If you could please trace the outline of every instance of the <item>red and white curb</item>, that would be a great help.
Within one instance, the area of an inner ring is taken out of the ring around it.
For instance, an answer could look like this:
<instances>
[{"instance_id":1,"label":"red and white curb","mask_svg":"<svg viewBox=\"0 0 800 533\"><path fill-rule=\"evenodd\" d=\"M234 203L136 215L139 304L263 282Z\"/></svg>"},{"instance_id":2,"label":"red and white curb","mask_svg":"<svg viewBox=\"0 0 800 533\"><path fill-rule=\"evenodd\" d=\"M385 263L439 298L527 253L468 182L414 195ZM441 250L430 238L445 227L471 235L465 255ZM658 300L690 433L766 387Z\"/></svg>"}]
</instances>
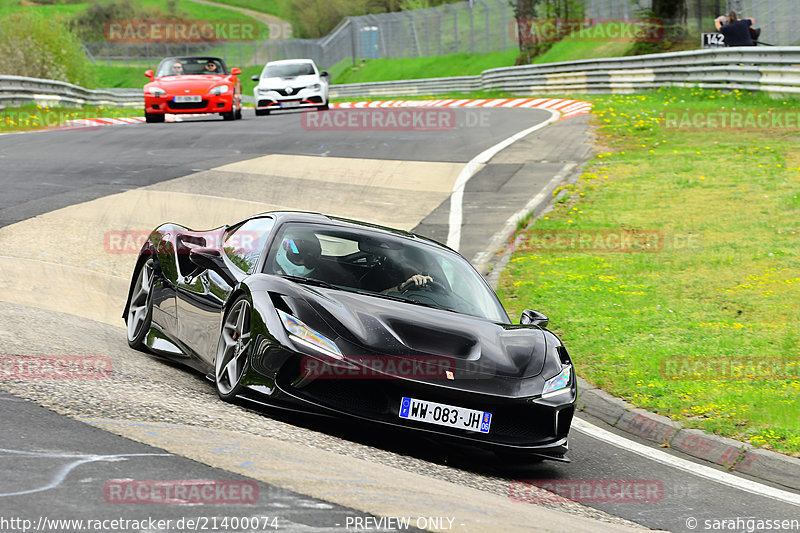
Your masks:
<instances>
[{"instance_id":1,"label":"red and white curb","mask_svg":"<svg viewBox=\"0 0 800 533\"><path fill-rule=\"evenodd\" d=\"M403 107L496 108L527 108L548 109L560 113L560 120L590 113L592 106L589 102L567 99L543 98L501 98L499 99L450 99L428 100L392 100L331 103L330 107L334 109L349 109ZM101 127L106 126L145 123L145 117L138 117L122 117L114 118L102 117L86 119L70 119L58 127L32 131L46 131ZM183 118L205 116L201 114L167 114L164 122L182 122Z\"/></svg>"},{"instance_id":2,"label":"red and white curb","mask_svg":"<svg viewBox=\"0 0 800 533\"><path fill-rule=\"evenodd\" d=\"M589 102L567 99L543 98L500 98L498 99L451 99L429 100L396 100L352 102L332 103L329 107L339 109L368 108L401 107L454 107L477 108L537 108L558 111L561 115L560 120L589 113L593 105Z\"/></svg>"}]
</instances>

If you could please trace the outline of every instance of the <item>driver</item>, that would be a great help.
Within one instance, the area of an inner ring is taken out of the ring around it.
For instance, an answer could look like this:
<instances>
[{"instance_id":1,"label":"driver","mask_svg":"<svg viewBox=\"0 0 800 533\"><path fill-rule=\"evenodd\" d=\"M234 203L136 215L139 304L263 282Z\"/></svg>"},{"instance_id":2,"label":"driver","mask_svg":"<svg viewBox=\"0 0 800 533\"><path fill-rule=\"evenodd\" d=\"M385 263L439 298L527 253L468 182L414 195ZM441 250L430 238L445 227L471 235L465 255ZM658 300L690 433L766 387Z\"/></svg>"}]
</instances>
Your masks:
<instances>
[{"instance_id":1,"label":"driver","mask_svg":"<svg viewBox=\"0 0 800 533\"><path fill-rule=\"evenodd\" d=\"M390 292L403 292L410 289L425 287L434 281L432 276L428 275L422 274L426 269L421 267L425 262L414 249L407 248L399 254L398 260L398 266L403 264L402 272L398 272L396 279L401 275L410 277L394 286L382 291L383 295Z\"/></svg>"},{"instance_id":2,"label":"driver","mask_svg":"<svg viewBox=\"0 0 800 533\"><path fill-rule=\"evenodd\" d=\"M205 66L205 71L203 71L207 74L216 74L218 73L217 68L217 64L213 61L208 61Z\"/></svg>"},{"instance_id":3,"label":"driver","mask_svg":"<svg viewBox=\"0 0 800 533\"><path fill-rule=\"evenodd\" d=\"M276 261L278 266L277 273L291 276L306 277L316 270L321 254L321 247L318 239L314 236L304 236L296 238L292 238L287 236L283 240L276 256Z\"/></svg>"},{"instance_id":4,"label":"driver","mask_svg":"<svg viewBox=\"0 0 800 533\"><path fill-rule=\"evenodd\" d=\"M433 282L432 276L420 274L414 274L405 281L383 291L384 294L391 292L402 292L413 287L421 287L426 286L429 282Z\"/></svg>"}]
</instances>

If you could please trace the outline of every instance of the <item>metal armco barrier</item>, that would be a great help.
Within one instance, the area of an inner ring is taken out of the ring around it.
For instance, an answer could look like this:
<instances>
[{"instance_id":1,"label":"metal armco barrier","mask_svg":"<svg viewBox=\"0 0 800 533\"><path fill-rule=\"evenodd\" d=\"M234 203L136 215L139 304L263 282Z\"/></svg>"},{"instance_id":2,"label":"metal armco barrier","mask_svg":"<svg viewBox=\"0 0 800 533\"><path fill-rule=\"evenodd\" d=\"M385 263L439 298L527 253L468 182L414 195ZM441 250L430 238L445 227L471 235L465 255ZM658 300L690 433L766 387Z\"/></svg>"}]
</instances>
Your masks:
<instances>
[{"instance_id":1,"label":"metal armco barrier","mask_svg":"<svg viewBox=\"0 0 800 533\"><path fill-rule=\"evenodd\" d=\"M476 76L471 76L335 85L330 88L331 98L379 96L431 95L453 93L469 93L482 90L504 91L517 95L628 93L662 87L676 87L695 86L703 88L752 90L780 94L791 93L800 94L800 47L743 47L692 51L489 69ZM0 76L0 105L13 106L35 103L40 105L74 107L83 105L143 108L143 89L115 89L93 90L62 82L14 76ZM243 101L250 102L249 95L243 95Z\"/></svg>"},{"instance_id":2,"label":"metal armco barrier","mask_svg":"<svg viewBox=\"0 0 800 533\"><path fill-rule=\"evenodd\" d=\"M144 107L143 89L113 89L91 90L75 85L58 81L15 76L0 76L0 104L7 106L17 106L29 104L36 104L44 106L77 107L85 105L98 106L129 107Z\"/></svg>"},{"instance_id":3,"label":"metal armco barrier","mask_svg":"<svg viewBox=\"0 0 800 533\"><path fill-rule=\"evenodd\" d=\"M489 69L475 76L336 85L330 87L330 97L346 97L404 95L428 95L489 90L508 92L518 95L560 94L625 93L670 86L695 86L703 88L753 90L774 93L800 93L800 47L742 47L738 48L711 49L637 56L553 63Z\"/></svg>"}]
</instances>

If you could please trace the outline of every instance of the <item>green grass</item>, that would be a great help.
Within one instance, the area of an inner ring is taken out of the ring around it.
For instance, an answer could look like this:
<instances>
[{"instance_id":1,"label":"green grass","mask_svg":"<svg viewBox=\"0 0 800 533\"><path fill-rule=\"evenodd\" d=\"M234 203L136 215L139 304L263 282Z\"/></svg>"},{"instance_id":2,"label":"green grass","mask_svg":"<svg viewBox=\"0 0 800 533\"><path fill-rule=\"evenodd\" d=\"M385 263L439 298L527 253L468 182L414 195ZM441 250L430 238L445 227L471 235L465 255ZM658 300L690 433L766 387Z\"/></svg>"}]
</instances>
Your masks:
<instances>
[{"instance_id":1,"label":"green grass","mask_svg":"<svg viewBox=\"0 0 800 533\"><path fill-rule=\"evenodd\" d=\"M587 165L577 183L568 188L568 195L524 234L526 239L558 230L574 236L600 231L652 233L663 238L663 247L651 253L609 253L537 246L515 254L501 278L499 293L513 317L533 306L551 317L551 327L561 335L581 376L640 407L659 412L685 424L796 455L800 454L800 362L800 276L800 155L796 131L786 130L667 129L660 115L666 108L713 112L722 108L798 110L798 100L772 100L766 95L670 88L640 95L584 97L594 103L601 150ZM675 364L701 366L680 375L664 370ZM723 364L741 379L729 379L719 371ZM781 370L759 370L758 364L781 365Z\"/></svg>"},{"instance_id":2,"label":"green grass","mask_svg":"<svg viewBox=\"0 0 800 533\"><path fill-rule=\"evenodd\" d=\"M0 133L38 130L56 127L69 120L104 117L108 118L142 116L142 110L133 108L85 107L80 109L57 107L44 107L36 105L28 105L17 107L11 107L0 110Z\"/></svg>"},{"instance_id":3,"label":"green grass","mask_svg":"<svg viewBox=\"0 0 800 533\"><path fill-rule=\"evenodd\" d=\"M82 2L55 4L51 5L47 4L32 5L27 3L23 4L20 0L5 0L0 5L0 17L25 10L35 10L45 16L64 19L70 18L89 6L89 2ZM236 11L224 8L197 3L186 0L178 0L177 9L189 19L194 20L254 20ZM154 7L164 8L164 0L137 0L137 4L143 7ZM268 27L264 24L259 22L260 38L268 38Z\"/></svg>"},{"instance_id":4,"label":"green grass","mask_svg":"<svg viewBox=\"0 0 800 533\"><path fill-rule=\"evenodd\" d=\"M607 24L598 24L588 32L589 38L577 32L554 43L552 48L534 59L533 63L555 63L561 61L577 61L583 59L594 59L604 57L613 57L624 56L633 46L633 39L617 39L600 38L613 25ZM619 24L613 24L614 28L618 29Z\"/></svg>"},{"instance_id":5,"label":"green grass","mask_svg":"<svg viewBox=\"0 0 800 533\"><path fill-rule=\"evenodd\" d=\"M88 7L88 2L65 3L49 5L23 5L20 0L6 0L0 3L0 17L26 10L34 9L49 18L58 18L63 19L68 18Z\"/></svg>"},{"instance_id":6,"label":"green grass","mask_svg":"<svg viewBox=\"0 0 800 533\"><path fill-rule=\"evenodd\" d=\"M351 61L345 61L331 67L329 71L332 76L332 83L338 84L383 81L474 75L479 74L486 69L513 65L518 54L516 50L497 52L486 54L456 54L438 57L431 57L396 59L382 59L368 60L354 68Z\"/></svg>"},{"instance_id":7,"label":"green grass","mask_svg":"<svg viewBox=\"0 0 800 533\"><path fill-rule=\"evenodd\" d=\"M290 17L292 8L290 0L213 0L217 3L231 6L244 8L260 12L274 15L282 19L286 20Z\"/></svg>"}]
</instances>

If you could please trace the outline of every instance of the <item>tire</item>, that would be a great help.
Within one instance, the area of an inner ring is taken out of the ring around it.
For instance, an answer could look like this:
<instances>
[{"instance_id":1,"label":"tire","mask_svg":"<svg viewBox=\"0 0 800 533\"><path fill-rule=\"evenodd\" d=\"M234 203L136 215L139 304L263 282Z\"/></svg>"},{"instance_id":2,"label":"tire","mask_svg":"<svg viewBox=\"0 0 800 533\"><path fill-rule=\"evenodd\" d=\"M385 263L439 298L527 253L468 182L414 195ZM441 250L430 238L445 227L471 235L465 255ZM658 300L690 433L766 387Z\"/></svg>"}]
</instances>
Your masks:
<instances>
[{"instance_id":1,"label":"tire","mask_svg":"<svg viewBox=\"0 0 800 533\"><path fill-rule=\"evenodd\" d=\"M322 105L317 107L317 109L321 111L328 110L329 108L329 104L327 101L326 103Z\"/></svg>"},{"instance_id":2,"label":"tire","mask_svg":"<svg viewBox=\"0 0 800 533\"><path fill-rule=\"evenodd\" d=\"M241 107L236 110L234 118L236 119L234 120L241 120L242 118L242 111Z\"/></svg>"},{"instance_id":3,"label":"tire","mask_svg":"<svg viewBox=\"0 0 800 533\"><path fill-rule=\"evenodd\" d=\"M163 123L165 120L165 115L161 114L145 113L145 119L146 123Z\"/></svg>"},{"instance_id":4,"label":"tire","mask_svg":"<svg viewBox=\"0 0 800 533\"><path fill-rule=\"evenodd\" d=\"M144 341L151 327L153 306L152 301L152 292L155 276L155 260L149 257L139 268L136 273L136 281L131 292L130 302L126 316L127 334L127 340L130 347L142 351L147 351Z\"/></svg>"},{"instance_id":5,"label":"tire","mask_svg":"<svg viewBox=\"0 0 800 533\"><path fill-rule=\"evenodd\" d=\"M256 116L265 116L270 114L270 110L268 109L256 109L255 112Z\"/></svg>"},{"instance_id":6,"label":"tire","mask_svg":"<svg viewBox=\"0 0 800 533\"><path fill-rule=\"evenodd\" d=\"M232 110L228 112L219 113L223 118L223 120L227 121L231 121L235 119L235 112Z\"/></svg>"},{"instance_id":7,"label":"tire","mask_svg":"<svg viewBox=\"0 0 800 533\"><path fill-rule=\"evenodd\" d=\"M225 401L232 401L242 388L242 379L249 364L249 356L251 344L250 332L250 321L251 305L246 296L242 295L235 301L226 314L220 335L215 362L215 384L219 397Z\"/></svg>"}]
</instances>

